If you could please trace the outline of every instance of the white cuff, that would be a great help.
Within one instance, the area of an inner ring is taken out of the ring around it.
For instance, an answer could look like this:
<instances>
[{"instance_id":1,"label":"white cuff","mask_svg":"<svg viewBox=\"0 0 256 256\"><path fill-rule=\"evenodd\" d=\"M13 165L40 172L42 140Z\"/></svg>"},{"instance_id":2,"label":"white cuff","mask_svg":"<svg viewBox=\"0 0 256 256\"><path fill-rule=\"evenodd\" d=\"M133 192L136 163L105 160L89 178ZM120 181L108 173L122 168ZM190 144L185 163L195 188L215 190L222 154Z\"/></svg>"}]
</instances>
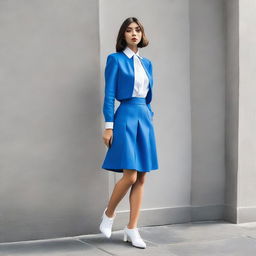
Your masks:
<instances>
[{"instance_id":1,"label":"white cuff","mask_svg":"<svg viewBox=\"0 0 256 256\"><path fill-rule=\"evenodd\" d=\"M109 129L109 128L113 129L113 122L105 122L105 129Z\"/></svg>"}]
</instances>

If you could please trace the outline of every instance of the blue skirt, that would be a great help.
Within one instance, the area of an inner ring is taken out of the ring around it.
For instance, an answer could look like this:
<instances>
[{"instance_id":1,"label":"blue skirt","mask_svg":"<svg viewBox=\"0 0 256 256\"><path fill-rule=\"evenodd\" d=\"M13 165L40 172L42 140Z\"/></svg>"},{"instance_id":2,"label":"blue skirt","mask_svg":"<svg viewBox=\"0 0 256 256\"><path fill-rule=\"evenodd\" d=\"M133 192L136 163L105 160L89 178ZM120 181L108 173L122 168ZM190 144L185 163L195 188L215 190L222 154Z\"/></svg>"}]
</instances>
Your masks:
<instances>
[{"instance_id":1,"label":"blue skirt","mask_svg":"<svg viewBox=\"0 0 256 256\"><path fill-rule=\"evenodd\" d=\"M102 166L102 168L111 171L122 173L124 169L132 169L141 172L147 172L158 169L158 161L155 136L152 115L146 103L146 99L141 97L134 97L121 101L121 102L114 114L113 134L111 146L107 150Z\"/></svg>"}]
</instances>

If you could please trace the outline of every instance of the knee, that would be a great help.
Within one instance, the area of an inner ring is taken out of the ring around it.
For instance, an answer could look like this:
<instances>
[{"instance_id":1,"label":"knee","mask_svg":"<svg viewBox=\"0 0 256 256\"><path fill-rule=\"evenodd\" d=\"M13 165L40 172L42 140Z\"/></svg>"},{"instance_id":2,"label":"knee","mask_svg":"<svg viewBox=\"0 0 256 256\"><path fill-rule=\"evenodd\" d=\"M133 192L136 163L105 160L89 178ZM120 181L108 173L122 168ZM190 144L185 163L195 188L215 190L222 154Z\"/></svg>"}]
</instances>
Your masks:
<instances>
[{"instance_id":1,"label":"knee","mask_svg":"<svg viewBox=\"0 0 256 256\"><path fill-rule=\"evenodd\" d=\"M141 185L144 185L146 176L146 175L145 171L144 173L138 173L137 181L135 181Z\"/></svg>"},{"instance_id":2,"label":"knee","mask_svg":"<svg viewBox=\"0 0 256 256\"><path fill-rule=\"evenodd\" d=\"M137 177L137 183L141 184L139 185L144 185L145 181L145 175Z\"/></svg>"},{"instance_id":3,"label":"knee","mask_svg":"<svg viewBox=\"0 0 256 256\"><path fill-rule=\"evenodd\" d=\"M137 175L136 171L132 172L134 171L129 171L128 173L127 171L123 177L126 182L131 185L135 183L137 180Z\"/></svg>"},{"instance_id":4,"label":"knee","mask_svg":"<svg viewBox=\"0 0 256 256\"><path fill-rule=\"evenodd\" d=\"M127 184L128 182L130 185L134 184L137 180L137 179L136 175L132 175L128 177L126 177Z\"/></svg>"}]
</instances>

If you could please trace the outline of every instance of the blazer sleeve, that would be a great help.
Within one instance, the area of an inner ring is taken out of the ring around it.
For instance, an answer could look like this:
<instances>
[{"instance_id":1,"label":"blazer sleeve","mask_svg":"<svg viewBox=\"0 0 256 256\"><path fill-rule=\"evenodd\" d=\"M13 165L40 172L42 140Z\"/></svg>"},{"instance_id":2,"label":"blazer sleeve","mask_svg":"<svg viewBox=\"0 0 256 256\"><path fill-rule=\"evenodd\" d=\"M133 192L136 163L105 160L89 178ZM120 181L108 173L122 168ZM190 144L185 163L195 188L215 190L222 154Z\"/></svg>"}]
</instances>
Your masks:
<instances>
[{"instance_id":1,"label":"blazer sleeve","mask_svg":"<svg viewBox=\"0 0 256 256\"><path fill-rule=\"evenodd\" d=\"M103 106L103 110L104 118L106 123L112 122L114 121L114 117L115 97L117 81L118 67L118 63L115 57L116 56L114 56L110 54L107 58L105 70L104 74L105 80L105 93Z\"/></svg>"},{"instance_id":2,"label":"blazer sleeve","mask_svg":"<svg viewBox=\"0 0 256 256\"><path fill-rule=\"evenodd\" d=\"M150 60L149 71L152 77L152 83L153 81L153 70L152 63ZM149 103L147 104L150 111L153 117L154 113L152 110L151 105L151 104Z\"/></svg>"}]
</instances>

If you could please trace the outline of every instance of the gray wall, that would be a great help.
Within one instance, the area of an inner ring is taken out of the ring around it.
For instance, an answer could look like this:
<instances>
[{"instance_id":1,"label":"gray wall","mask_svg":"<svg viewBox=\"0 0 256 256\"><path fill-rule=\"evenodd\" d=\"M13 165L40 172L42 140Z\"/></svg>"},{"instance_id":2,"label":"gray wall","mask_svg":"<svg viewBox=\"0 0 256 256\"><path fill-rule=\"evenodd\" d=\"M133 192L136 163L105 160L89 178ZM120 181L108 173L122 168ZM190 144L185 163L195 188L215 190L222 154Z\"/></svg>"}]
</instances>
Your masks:
<instances>
[{"instance_id":1,"label":"gray wall","mask_svg":"<svg viewBox=\"0 0 256 256\"><path fill-rule=\"evenodd\" d=\"M226 53L227 57L226 66L226 114L226 135L225 139L226 143L226 181L225 212L225 219L237 222L237 214L236 207L237 209L238 176L238 142L239 98L239 0L225 0L226 18L226 26L227 30L226 37Z\"/></svg>"},{"instance_id":2,"label":"gray wall","mask_svg":"<svg viewBox=\"0 0 256 256\"><path fill-rule=\"evenodd\" d=\"M191 97L192 155L191 195L192 217L193 220L204 220L219 218L223 217L225 190L225 81L225 57L225 13L223 0L192 0L190 3L190 85Z\"/></svg>"},{"instance_id":3,"label":"gray wall","mask_svg":"<svg viewBox=\"0 0 256 256\"><path fill-rule=\"evenodd\" d=\"M256 19L255 15L256 5L255 1L244 0L239 2L239 72L239 145L238 143L239 157L238 174L239 178L237 199L238 215L238 221L241 222L256 221L256 198L255 194L256 176L256 157L256 117L256 89L255 85L256 77L256 66L255 62L256 56L256 36L255 32L256 24Z\"/></svg>"},{"instance_id":4,"label":"gray wall","mask_svg":"<svg viewBox=\"0 0 256 256\"><path fill-rule=\"evenodd\" d=\"M255 30L256 24L255 11L256 5L255 1L226 0L227 20L227 69L227 107L226 111L227 117L227 132L226 141L227 163L226 204L225 218L234 222L239 223L256 221L256 205L255 189L256 179L255 172L256 166L255 162L256 148L256 137L255 133L256 121L255 117L256 107L255 97L256 93L255 84L255 54L256 50L255 45Z\"/></svg>"},{"instance_id":5,"label":"gray wall","mask_svg":"<svg viewBox=\"0 0 256 256\"><path fill-rule=\"evenodd\" d=\"M103 210L106 206L115 182L123 175L103 170L101 166L106 150L102 140L102 133L104 125L102 110L104 83L104 69L107 55L115 50L115 42L118 30L123 20L130 16L136 16L143 22L150 42L149 46L140 50L142 55L152 60L154 71L154 90L152 103L160 169L147 174L143 202L138 226L179 223L195 220L215 220L224 218L225 192L232 194L231 190L225 190L230 184L225 184L225 132L229 133L225 128L225 99L230 100L225 93L226 51L225 21L233 21L225 18L225 6L223 0L167 0L155 1L81 0L29 1L29 0L0 1L0 14L1 18L0 35L1 86L0 97L1 106L0 147L0 242L68 236L99 232L98 227ZM129 220L129 191L117 208L118 214L112 230L122 229Z\"/></svg>"},{"instance_id":6,"label":"gray wall","mask_svg":"<svg viewBox=\"0 0 256 256\"><path fill-rule=\"evenodd\" d=\"M0 59L1 63L0 74L0 107L0 142L0 242L75 235L95 232L101 209L107 199L108 177L99 171L103 152L101 136L101 118L99 76L99 27L98 2L93 0L57 0L35 1L23 0L12 0L8 1L0 1Z\"/></svg>"}]
</instances>

